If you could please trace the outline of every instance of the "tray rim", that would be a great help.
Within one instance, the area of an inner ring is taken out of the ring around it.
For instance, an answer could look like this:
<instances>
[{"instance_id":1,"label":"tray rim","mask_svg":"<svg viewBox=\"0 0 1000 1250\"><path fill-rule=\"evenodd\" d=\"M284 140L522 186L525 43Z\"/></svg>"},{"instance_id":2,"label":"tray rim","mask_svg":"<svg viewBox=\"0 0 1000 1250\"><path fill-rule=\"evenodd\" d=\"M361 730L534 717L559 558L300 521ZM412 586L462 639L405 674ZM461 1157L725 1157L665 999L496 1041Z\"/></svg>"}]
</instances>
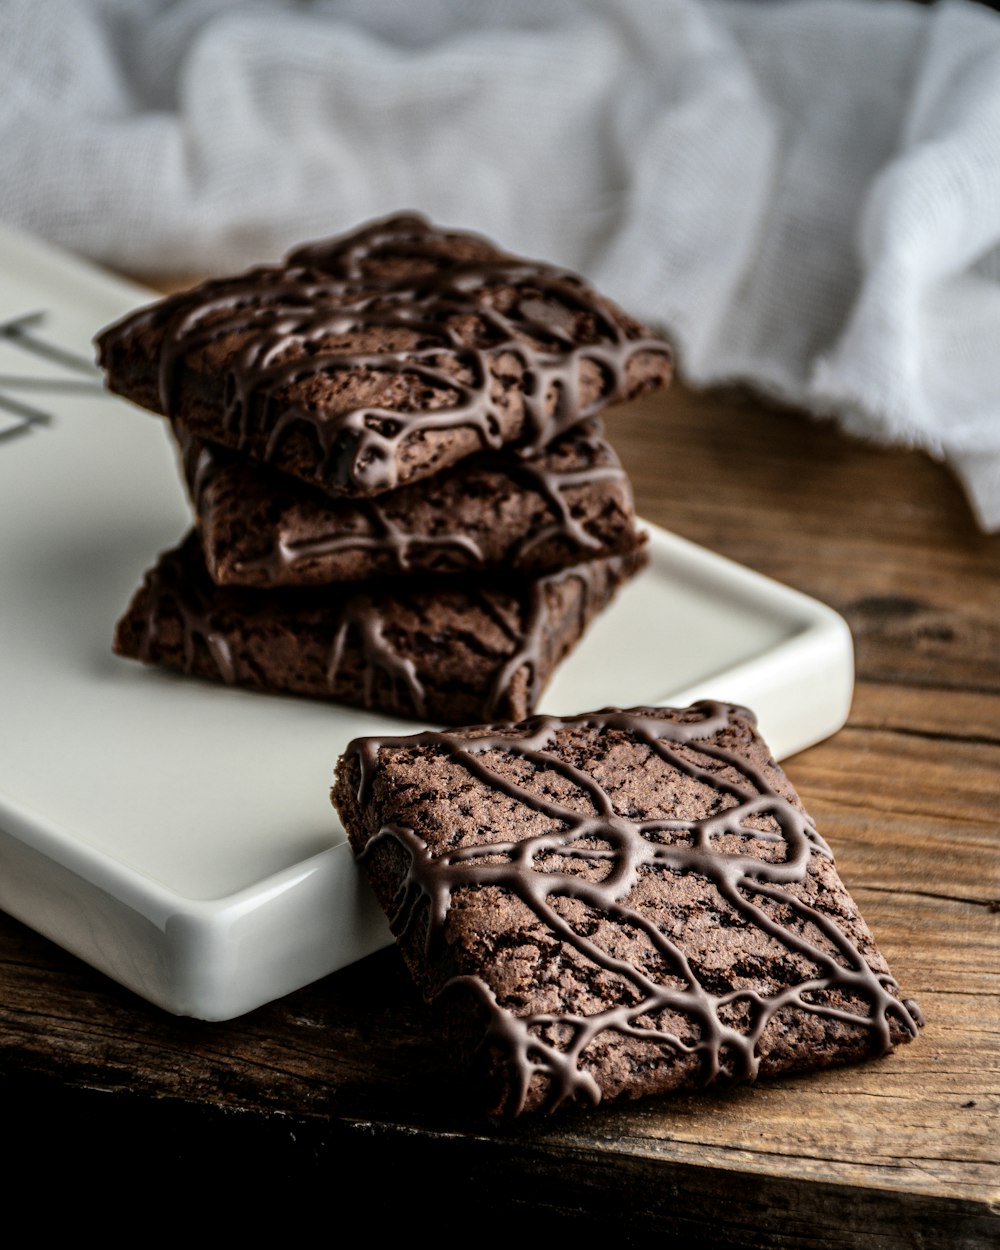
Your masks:
<instances>
[{"instance_id":1,"label":"tray rim","mask_svg":"<svg viewBox=\"0 0 1000 1250\"><path fill-rule=\"evenodd\" d=\"M175 1014L220 1020L240 1015L390 943L388 925L354 868L345 839L230 894L208 899L191 898L59 828L42 813L0 793L0 907L155 1004ZM686 704L700 697L720 697L756 708L778 759L831 735L847 720L853 688L853 648L847 624L830 606L647 522L649 535L650 567L641 577L653 576L663 562L689 577L713 582L788 623L789 635L780 643L683 688L651 692L650 704ZM119 303L135 305L157 298L157 293L6 226L0 226L0 261L48 280L67 281ZM804 717L799 705L781 708L805 671L821 693Z\"/></svg>"},{"instance_id":2,"label":"tray rim","mask_svg":"<svg viewBox=\"0 0 1000 1250\"><path fill-rule=\"evenodd\" d=\"M0 890L0 907L144 997L174 1014L219 1021L241 1015L392 942L388 927L354 867L345 840L228 895L210 899L192 899L53 826L41 813L29 811L0 795L0 862L7 861ZM738 589L788 621L792 631L785 641L687 688L658 692L651 705L684 705L699 697L717 697L717 686L731 691L761 714L762 699L744 699L743 691L772 689L764 705L781 702L775 684L795 685L806 670L825 683L826 696L807 725L778 723L772 707L767 737L780 759L832 734L847 720L853 686L853 652L848 625L831 607L646 522L650 535L651 569L641 576L655 576L658 561L673 561L686 572ZM310 950L302 940L289 944L289 920L299 925L312 899L326 899L330 910L326 919L311 917L305 930L337 950ZM264 973L255 958L275 944ZM113 948L119 940L130 947L127 960Z\"/></svg>"}]
</instances>

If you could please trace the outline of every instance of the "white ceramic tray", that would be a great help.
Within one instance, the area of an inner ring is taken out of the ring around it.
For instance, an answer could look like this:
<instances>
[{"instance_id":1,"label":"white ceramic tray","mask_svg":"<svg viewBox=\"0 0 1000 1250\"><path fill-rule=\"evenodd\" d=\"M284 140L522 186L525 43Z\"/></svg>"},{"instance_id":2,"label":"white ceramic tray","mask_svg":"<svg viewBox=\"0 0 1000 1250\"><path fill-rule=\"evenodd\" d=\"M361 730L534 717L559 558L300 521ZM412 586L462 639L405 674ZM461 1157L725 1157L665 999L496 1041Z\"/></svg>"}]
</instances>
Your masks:
<instances>
[{"instance_id":1,"label":"white ceramic tray","mask_svg":"<svg viewBox=\"0 0 1000 1250\"><path fill-rule=\"evenodd\" d=\"M173 1012L211 1019L231 1018L342 966L389 942L388 928L357 874L327 794L335 760L351 737L368 732L407 732L400 721L309 700L261 696L160 673L110 655L112 628L148 565L188 527L188 511L163 423L102 392L92 365L91 336L150 294L27 238L0 234L0 906L153 1002ZM556 676L539 710L570 714L613 704L676 703L713 696L753 706L777 755L787 755L836 731L847 717L852 689L852 649L846 624L824 606L661 530L652 531L650 568L626 589Z\"/></svg>"}]
</instances>

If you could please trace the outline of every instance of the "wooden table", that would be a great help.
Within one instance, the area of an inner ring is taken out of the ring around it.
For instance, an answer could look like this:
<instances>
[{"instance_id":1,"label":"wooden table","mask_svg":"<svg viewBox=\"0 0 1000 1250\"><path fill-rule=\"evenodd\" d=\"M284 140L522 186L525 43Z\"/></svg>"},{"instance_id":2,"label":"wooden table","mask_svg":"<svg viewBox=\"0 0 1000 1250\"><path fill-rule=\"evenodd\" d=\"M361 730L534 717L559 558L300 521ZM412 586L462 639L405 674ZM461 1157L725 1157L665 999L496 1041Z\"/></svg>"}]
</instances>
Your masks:
<instances>
[{"instance_id":1,"label":"wooden table","mask_svg":"<svg viewBox=\"0 0 1000 1250\"><path fill-rule=\"evenodd\" d=\"M675 390L614 412L609 427L634 477L640 511L649 519L824 600L847 616L857 643L858 688L847 728L786 764L906 993L918 998L929 1022L917 1041L881 1062L767 1084L505 1125L471 1117L460 1104L433 1024L390 950L236 1021L213 1025L166 1016L7 917L0 917L0 1108L26 1170L145 1180L184 1195L203 1182L210 1193L234 1167L243 1181L228 1210L256 1210L289 1198L326 1207L330 1224L372 1176L384 1189L374 1228L450 1228L467 1215L533 1235L570 1230L633 1245L653 1233L668 1245L715 1247L973 1248L1000 1243L997 1093L1000 1050L998 824L1000 761L1000 539L979 535L950 473L918 453L890 452L848 441L828 427L745 400Z\"/></svg>"}]
</instances>

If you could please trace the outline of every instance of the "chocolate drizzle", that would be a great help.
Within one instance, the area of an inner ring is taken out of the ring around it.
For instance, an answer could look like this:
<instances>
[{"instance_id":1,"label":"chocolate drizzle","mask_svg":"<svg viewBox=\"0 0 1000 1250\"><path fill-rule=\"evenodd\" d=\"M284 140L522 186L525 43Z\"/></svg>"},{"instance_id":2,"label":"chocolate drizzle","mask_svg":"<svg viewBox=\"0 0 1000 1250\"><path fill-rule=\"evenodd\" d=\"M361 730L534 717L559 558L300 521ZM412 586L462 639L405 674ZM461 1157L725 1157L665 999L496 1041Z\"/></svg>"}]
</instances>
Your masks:
<instances>
[{"instance_id":1,"label":"chocolate drizzle","mask_svg":"<svg viewBox=\"0 0 1000 1250\"><path fill-rule=\"evenodd\" d=\"M266 586L327 584L333 581L430 571L436 573L479 572L494 568L535 573L638 546L629 480L597 421L578 426L539 457L523 458L507 450L470 458L431 482L417 483L387 497L335 501L317 494L305 494L283 475L265 474L259 467L177 430L188 488L200 518L206 557L213 578L223 584ZM499 507L510 507L501 518Z\"/></svg>"},{"instance_id":2,"label":"chocolate drizzle","mask_svg":"<svg viewBox=\"0 0 1000 1250\"><path fill-rule=\"evenodd\" d=\"M166 653L174 656L173 666L189 674L205 669L200 657L207 656L212 675L227 685L238 684L238 674L229 640L213 604L213 587L206 577L190 577L185 565L190 561L198 568L196 544L190 535L181 547L162 556L155 569L147 574L145 584L116 630L114 650L120 654L132 654L144 663L163 662ZM133 631L139 640L134 650L125 639Z\"/></svg>"},{"instance_id":3,"label":"chocolate drizzle","mask_svg":"<svg viewBox=\"0 0 1000 1250\"><path fill-rule=\"evenodd\" d=\"M382 750L442 758L470 779L462 793L484 786L516 828L521 810L545 819L548 831L505 842L493 826L480 841L430 847L418 831L389 821L359 849L365 860L386 842L401 846L410 865L388 909L393 928L432 997L461 985L488 1017L485 1046L507 1081L503 1108L516 1114L528 1103L553 1109L568 1100L598 1103L603 1091L587 1063L595 1047L625 1046L633 1060L661 1072L673 1065L684 1072L673 1084L705 1084L719 1078L754 1080L761 1069L761 1040L783 1032L790 1013L848 1033L845 1057L884 1053L923 1023L915 1003L901 1000L873 945L867 958L833 915L806 901L806 885L833 856L803 810L768 779L780 776L772 762L758 766L748 751L725 749L712 740L753 719L745 710L705 703L679 713L669 710L606 711L562 720L541 716L521 726L354 741L344 759L357 758L355 799L362 810L371 798ZM617 987L616 1000L600 1011L542 1010L503 1001L504 977L466 967L449 929L449 914L458 896L483 890L514 898L561 947L557 962L584 964ZM635 902L649 877L659 878L664 903L689 873L708 883L733 925L748 926L772 947L774 962L793 969L766 991L746 977L743 984L713 985L706 969L665 922L668 912ZM598 762L624 737L680 778L715 792L717 800L701 819L632 818L578 761L583 734L594 743ZM603 917L621 933L640 935L660 976L617 954L613 943L595 938L601 926L585 917ZM437 959L460 970L441 985L429 971ZM569 783L570 798L554 798L552 776ZM841 905L853 917L853 906L837 881ZM802 1065L765 1059L765 1070Z\"/></svg>"},{"instance_id":4,"label":"chocolate drizzle","mask_svg":"<svg viewBox=\"0 0 1000 1250\"><path fill-rule=\"evenodd\" d=\"M347 642L352 631L359 641L364 660L361 706L372 708L388 705L412 709L412 715L422 718L427 716L425 689L413 658L401 655L386 635L384 607L380 610L370 594L360 591L345 600L341 621L335 632L326 669L326 688L331 695L337 691ZM387 677L391 692L389 700L379 700L374 696L376 676L380 673Z\"/></svg>"},{"instance_id":5,"label":"chocolate drizzle","mask_svg":"<svg viewBox=\"0 0 1000 1250\"><path fill-rule=\"evenodd\" d=\"M670 350L568 272L504 255L476 236L439 231L418 216L399 216L364 227L353 235L297 250L284 268L259 268L239 278L215 281L140 312L105 333L100 344L106 365L122 344L151 330L159 334L159 400L163 413L186 422L184 396L191 392L222 412L213 439L298 472L281 458L288 439L310 439L315 451L307 479L335 494L374 495L447 464L440 435L472 430L479 447L494 449L512 440L528 455L605 405L667 380ZM452 461L474 449L473 443L451 456Z\"/></svg>"},{"instance_id":6,"label":"chocolate drizzle","mask_svg":"<svg viewBox=\"0 0 1000 1250\"><path fill-rule=\"evenodd\" d=\"M116 652L229 684L331 698L402 715L445 722L527 715L556 664L579 637L591 617L607 603L617 586L643 563L641 552L585 562L531 581L464 585L432 580L418 587L393 583L297 590L267 591L217 587L209 579L193 532L178 549L163 555L116 630Z\"/></svg>"}]
</instances>

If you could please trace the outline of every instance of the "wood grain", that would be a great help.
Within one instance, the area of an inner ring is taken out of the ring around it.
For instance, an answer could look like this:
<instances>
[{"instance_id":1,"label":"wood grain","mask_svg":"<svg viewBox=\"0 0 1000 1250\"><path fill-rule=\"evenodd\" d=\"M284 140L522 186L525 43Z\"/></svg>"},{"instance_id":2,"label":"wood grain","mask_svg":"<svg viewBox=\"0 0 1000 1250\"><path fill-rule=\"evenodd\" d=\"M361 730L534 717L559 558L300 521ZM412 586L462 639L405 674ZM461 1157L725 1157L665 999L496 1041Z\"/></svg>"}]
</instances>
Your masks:
<instances>
[{"instance_id":1,"label":"wood grain","mask_svg":"<svg viewBox=\"0 0 1000 1250\"><path fill-rule=\"evenodd\" d=\"M653 521L825 600L847 616L856 637L858 684L850 722L840 734L785 763L905 992L919 999L928 1021L918 1040L879 1062L739 1089L505 1125L482 1121L468 1111L432 1019L410 986L394 952L385 952L237 1021L214 1025L167 1017L8 918L0 918L0 1090L27 1168L62 1160L85 1172L99 1145L119 1170L153 1163L194 1185L225 1156L273 1193L308 1195L362 1183L371 1174L392 1177L393 1202L380 1217L386 1227L405 1227L426 1186L464 1217L530 1220L534 1232L575 1230L630 1245L654 1234L670 1245L795 1250L808 1247L987 1247L1000 1241L1000 1162L997 1145L1000 1068L1000 540L978 534L948 470L917 453L888 451L852 442L828 426L733 395L696 395L679 388L611 413L608 428L634 478L640 511Z\"/></svg>"}]
</instances>

